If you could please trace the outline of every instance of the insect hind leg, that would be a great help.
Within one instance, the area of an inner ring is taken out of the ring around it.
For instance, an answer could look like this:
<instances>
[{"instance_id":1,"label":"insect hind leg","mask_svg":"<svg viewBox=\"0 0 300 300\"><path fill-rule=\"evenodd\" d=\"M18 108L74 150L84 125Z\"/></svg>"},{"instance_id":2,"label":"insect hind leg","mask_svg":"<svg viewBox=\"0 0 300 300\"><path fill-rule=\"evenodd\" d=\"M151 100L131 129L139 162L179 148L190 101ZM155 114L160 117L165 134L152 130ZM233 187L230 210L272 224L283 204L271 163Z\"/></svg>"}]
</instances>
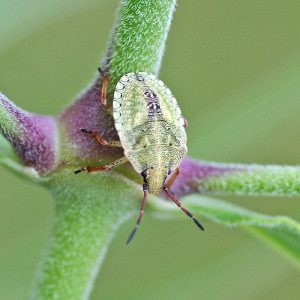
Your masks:
<instances>
[{"instance_id":1,"label":"insect hind leg","mask_svg":"<svg viewBox=\"0 0 300 300\"><path fill-rule=\"evenodd\" d=\"M183 207L179 200L176 198L174 194L170 192L166 186L163 186L163 190L166 194L181 210L189 217L190 217L199 228L204 231L204 228L200 221L194 217L192 213L190 211Z\"/></svg>"},{"instance_id":2,"label":"insect hind leg","mask_svg":"<svg viewBox=\"0 0 300 300\"><path fill-rule=\"evenodd\" d=\"M128 238L126 243L129 244L132 240L133 239L140 224L141 223L144 212L145 207L147 199L148 192L148 188L147 183L144 183L143 186L144 195L142 201L140 210L138 219L134 228Z\"/></svg>"}]
</instances>

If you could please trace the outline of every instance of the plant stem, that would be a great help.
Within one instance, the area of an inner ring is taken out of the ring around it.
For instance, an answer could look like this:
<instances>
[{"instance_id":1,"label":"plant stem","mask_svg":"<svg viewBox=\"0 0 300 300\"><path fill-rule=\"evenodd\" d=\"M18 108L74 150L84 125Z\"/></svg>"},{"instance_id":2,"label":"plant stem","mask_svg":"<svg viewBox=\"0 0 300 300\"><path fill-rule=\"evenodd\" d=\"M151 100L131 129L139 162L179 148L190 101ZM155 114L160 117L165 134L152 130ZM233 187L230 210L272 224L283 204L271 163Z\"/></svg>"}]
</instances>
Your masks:
<instances>
[{"instance_id":1,"label":"plant stem","mask_svg":"<svg viewBox=\"0 0 300 300\"><path fill-rule=\"evenodd\" d=\"M130 72L137 72L142 71L152 73L158 75L161 63L167 37L172 17L176 4L176 0L129 0L121 2L118 18L116 20L115 26L108 50L107 55L106 62L108 69L110 81L109 86L109 92L112 93L117 82L123 74Z\"/></svg>"},{"instance_id":2,"label":"plant stem","mask_svg":"<svg viewBox=\"0 0 300 300\"><path fill-rule=\"evenodd\" d=\"M197 192L204 194L218 194L223 195L228 194L251 195L295 196L300 195L300 166L260 165L235 164L231 163L218 163L193 160L189 158L185 158L180 167L180 174L172 186L172 191L178 195L182 195Z\"/></svg>"},{"instance_id":3,"label":"plant stem","mask_svg":"<svg viewBox=\"0 0 300 300\"><path fill-rule=\"evenodd\" d=\"M292 196L300 195L300 167L280 166L251 166L245 166L244 171L233 171L218 177L210 178L198 181L198 187L200 191L204 191L206 193L252 195L272 195L281 196L285 195Z\"/></svg>"},{"instance_id":4,"label":"plant stem","mask_svg":"<svg viewBox=\"0 0 300 300\"><path fill-rule=\"evenodd\" d=\"M56 175L47 183L52 192L55 202L55 216L54 225L46 254L38 271L34 289L31 299L87 299L91 291L93 284L110 242L115 232L119 227L132 213L138 205L138 201L132 201L138 198L137 190L112 173L108 174L94 175L89 174L71 175L71 170ZM124 236L124 245L126 240Z\"/></svg>"}]
</instances>

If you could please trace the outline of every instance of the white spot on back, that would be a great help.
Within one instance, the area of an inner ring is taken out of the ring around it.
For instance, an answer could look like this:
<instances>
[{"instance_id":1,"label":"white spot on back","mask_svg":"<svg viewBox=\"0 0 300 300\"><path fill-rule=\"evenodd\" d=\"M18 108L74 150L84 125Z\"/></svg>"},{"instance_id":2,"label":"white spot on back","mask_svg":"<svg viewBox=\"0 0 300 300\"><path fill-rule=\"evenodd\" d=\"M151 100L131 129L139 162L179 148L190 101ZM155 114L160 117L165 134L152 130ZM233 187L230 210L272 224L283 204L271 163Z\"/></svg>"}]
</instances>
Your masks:
<instances>
[{"instance_id":1,"label":"white spot on back","mask_svg":"<svg viewBox=\"0 0 300 300\"><path fill-rule=\"evenodd\" d=\"M165 91L167 95L171 95L172 94L169 88L167 88L166 86Z\"/></svg>"},{"instance_id":2,"label":"white spot on back","mask_svg":"<svg viewBox=\"0 0 300 300\"><path fill-rule=\"evenodd\" d=\"M117 110L114 110L113 112L113 116L115 120L117 120L121 117L121 113Z\"/></svg>"},{"instance_id":3,"label":"white spot on back","mask_svg":"<svg viewBox=\"0 0 300 300\"><path fill-rule=\"evenodd\" d=\"M123 125L122 127L121 123L117 122L115 122L115 127L117 131L118 131L123 129Z\"/></svg>"},{"instance_id":4,"label":"white spot on back","mask_svg":"<svg viewBox=\"0 0 300 300\"><path fill-rule=\"evenodd\" d=\"M121 97L121 93L120 92L116 90L114 93L114 98L116 99L120 99Z\"/></svg>"},{"instance_id":5,"label":"white spot on back","mask_svg":"<svg viewBox=\"0 0 300 300\"><path fill-rule=\"evenodd\" d=\"M116 90L117 89L121 90L124 89L124 84L120 82L118 82L116 86Z\"/></svg>"},{"instance_id":6,"label":"white spot on back","mask_svg":"<svg viewBox=\"0 0 300 300\"><path fill-rule=\"evenodd\" d=\"M113 103L113 108L117 108L121 107L121 103L117 101L114 100Z\"/></svg>"},{"instance_id":7,"label":"white spot on back","mask_svg":"<svg viewBox=\"0 0 300 300\"><path fill-rule=\"evenodd\" d=\"M126 74L122 76L120 80L123 82L125 82L125 83L129 81L129 79L127 75Z\"/></svg>"},{"instance_id":8,"label":"white spot on back","mask_svg":"<svg viewBox=\"0 0 300 300\"><path fill-rule=\"evenodd\" d=\"M180 125L183 126L185 125L185 121L183 117L180 117L178 120Z\"/></svg>"},{"instance_id":9,"label":"white spot on back","mask_svg":"<svg viewBox=\"0 0 300 300\"><path fill-rule=\"evenodd\" d=\"M157 82L159 86L164 86L164 83L159 79L158 78Z\"/></svg>"}]
</instances>

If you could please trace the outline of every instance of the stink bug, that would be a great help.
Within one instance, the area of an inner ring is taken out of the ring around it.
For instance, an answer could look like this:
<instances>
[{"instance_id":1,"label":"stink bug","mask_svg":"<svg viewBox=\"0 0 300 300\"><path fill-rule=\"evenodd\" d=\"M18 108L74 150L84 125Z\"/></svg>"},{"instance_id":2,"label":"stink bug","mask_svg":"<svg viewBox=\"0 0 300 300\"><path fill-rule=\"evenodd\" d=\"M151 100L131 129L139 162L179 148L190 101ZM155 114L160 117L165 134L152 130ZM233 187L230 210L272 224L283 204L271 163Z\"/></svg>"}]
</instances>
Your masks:
<instances>
[{"instance_id":1,"label":"stink bug","mask_svg":"<svg viewBox=\"0 0 300 300\"><path fill-rule=\"evenodd\" d=\"M113 105L113 116L120 141L105 141L97 132L84 129L81 130L95 137L101 144L112 147L123 147L125 156L109 164L101 166L88 166L75 171L77 173L84 171L90 172L107 170L129 161L133 167L143 178L143 190L144 194L138 219L134 228L127 241L127 244L132 240L141 221L143 215L148 193L158 194L162 190L185 214L191 218L200 229L204 230L202 225L187 209L183 207L178 199L169 190L169 188L179 173L179 165L187 153L187 139L185 128L187 124L182 115L176 100L169 89L165 86L163 82L153 75L145 72L131 73L123 75L117 84L114 94ZM103 79L102 89L106 89L108 76L102 73ZM165 181L172 170L175 170L168 182ZM102 104L106 106L106 99L101 99ZM106 95L106 91L102 91L102 95Z\"/></svg>"}]
</instances>

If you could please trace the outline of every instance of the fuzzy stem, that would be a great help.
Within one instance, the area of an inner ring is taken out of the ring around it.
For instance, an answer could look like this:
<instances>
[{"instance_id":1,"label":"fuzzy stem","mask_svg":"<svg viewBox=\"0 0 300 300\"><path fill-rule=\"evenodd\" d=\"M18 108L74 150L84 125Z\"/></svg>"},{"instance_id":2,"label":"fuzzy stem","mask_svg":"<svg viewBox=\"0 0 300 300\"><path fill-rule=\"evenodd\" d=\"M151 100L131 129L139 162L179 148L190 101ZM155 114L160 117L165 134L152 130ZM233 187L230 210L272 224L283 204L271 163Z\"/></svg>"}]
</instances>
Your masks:
<instances>
[{"instance_id":1,"label":"fuzzy stem","mask_svg":"<svg viewBox=\"0 0 300 300\"><path fill-rule=\"evenodd\" d=\"M111 93L120 77L126 73L143 71L158 75L161 63L167 37L173 13L175 8L176 0L129 0L121 2L118 18L116 20L115 26L105 62L106 69L108 69L110 81L109 86L109 92Z\"/></svg>"},{"instance_id":2,"label":"fuzzy stem","mask_svg":"<svg viewBox=\"0 0 300 300\"><path fill-rule=\"evenodd\" d=\"M172 187L172 191L178 195L183 195L198 192L205 194L218 194L222 195L227 194L252 195L295 196L300 195L300 166L259 165L255 165L224 163L218 163L202 161L198 161L187 158L181 163L181 172Z\"/></svg>"},{"instance_id":3,"label":"fuzzy stem","mask_svg":"<svg viewBox=\"0 0 300 300\"><path fill-rule=\"evenodd\" d=\"M230 172L218 177L214 177L198 181L198 189L207 193L224 194L255 195L262 195L293 196L300 195L300 167L280 166L253 166L245 166L245 170Z\"/></svg>"},{"instance_id":4,"label":"fuzzy stem","mask_svg":"<svg viewBox=\"0 0 300 300\"><path fill-rule=\"evenodd\" d=\"M55 202L55 214L54 225L48 247L43 260L37 273L35 285L30 299L87 299L91 291L93 284L110 242L115 232L120 226L132 213L138 206L138 194L136 189L132 188L131 184L122 180L119 176L113 173L96 175L86 174L72 175L72 170L65 171L57 174L48 182L47 186L52 192Z\"/></svg>"}]
</instances>

